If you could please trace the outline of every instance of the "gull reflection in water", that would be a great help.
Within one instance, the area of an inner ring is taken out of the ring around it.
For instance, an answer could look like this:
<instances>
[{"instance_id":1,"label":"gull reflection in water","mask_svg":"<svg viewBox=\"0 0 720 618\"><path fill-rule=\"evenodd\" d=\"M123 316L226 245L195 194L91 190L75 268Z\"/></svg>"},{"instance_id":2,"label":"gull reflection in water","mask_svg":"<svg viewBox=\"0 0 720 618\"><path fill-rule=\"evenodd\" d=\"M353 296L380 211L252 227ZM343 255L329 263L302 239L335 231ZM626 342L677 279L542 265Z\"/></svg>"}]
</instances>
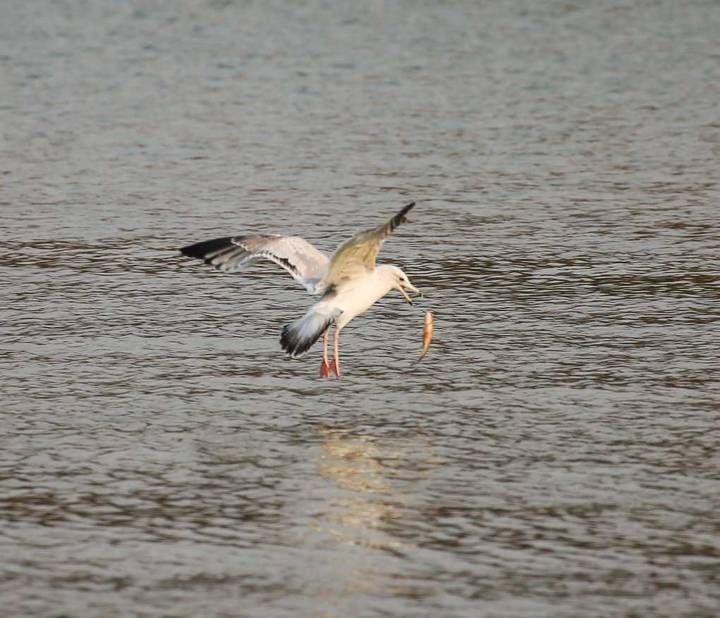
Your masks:
<instances>
[{"instance_id":1,"label":"gull reflection in water","mask_svg":"<svg viewBox=\"0 0 720 618\"><path fill-rule=\"evenodd\" d=\"M315 465L318 475L315 490L312 494L314 507L311 528L314 534L304 540L322 551L322 560L314 563L316 579L315 595L331 608L323 617L361 615L356 603L369 595L379 598L402 597L406 592L397 575L408 569L408 553L412 551L412 535L403 534L404 522L417 508L418 492L423 478L434 465L430 444L423 438L379 441L344 430L326 427L319 430L321 437ZM415 479L410 482L414 494L407 495L408 477ZM408 475L409 468L416 474Z\"/></svg>"},{"instance_id":2,"label":"gull reflection in water","mask_svg":"<svg viewBox=\"0 0 720 618\"><path fill-rule=\"evenodd\" d=\"M317 469L323 477L333 481L336 487L342 491L333 497L321 529L333 535L336 539L350 544L389 549L400 547L400 543L387 537L379 528L383 522L399 517L400 513L397 507L398 497L384 476L384 467L380 460L376 446L366 438L347 436L346 432L332 429L321 429L324 439Z\"/></svg>"}]
</instances>

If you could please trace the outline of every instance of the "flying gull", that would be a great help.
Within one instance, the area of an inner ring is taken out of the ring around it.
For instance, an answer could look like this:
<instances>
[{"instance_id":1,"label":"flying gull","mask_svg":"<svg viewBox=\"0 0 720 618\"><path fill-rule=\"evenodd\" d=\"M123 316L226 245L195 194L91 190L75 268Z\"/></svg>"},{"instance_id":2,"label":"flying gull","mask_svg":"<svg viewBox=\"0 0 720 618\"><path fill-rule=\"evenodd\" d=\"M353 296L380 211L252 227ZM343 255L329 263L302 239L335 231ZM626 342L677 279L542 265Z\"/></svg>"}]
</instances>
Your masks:
<instances>
[{"instance_id":1,"label":"flying gull","mask_svg":"<svg viewBox=\"0 0 720 618\"><path fill-rule=\"evenodd\" d=\"M263 258L272 261L284 269L311 294L321 298L301 317L283 327L280 341L282 348L290 358L301 358L322 335L323 339L323 356L320 371L322 377L327 378L333 373L340 378L339 336L342 329L354 318L362 313L393 289L399 290L409 304L413 304L406 290L421 294L400 268L390 265L376 265L376 258L384 242L400 224L406 221L406 214L415 206L413 202L408 204L387 222L377 227L358 233L338 247L330 258L304 239L296 236L257 234L219 238L193 244L179 249L183 255L201 259L223 272L237 272L255 260ZM328 343L330 327L335 324L333 345L334 355L332 365L328 359Z\"/></svg>"}]
</instances>

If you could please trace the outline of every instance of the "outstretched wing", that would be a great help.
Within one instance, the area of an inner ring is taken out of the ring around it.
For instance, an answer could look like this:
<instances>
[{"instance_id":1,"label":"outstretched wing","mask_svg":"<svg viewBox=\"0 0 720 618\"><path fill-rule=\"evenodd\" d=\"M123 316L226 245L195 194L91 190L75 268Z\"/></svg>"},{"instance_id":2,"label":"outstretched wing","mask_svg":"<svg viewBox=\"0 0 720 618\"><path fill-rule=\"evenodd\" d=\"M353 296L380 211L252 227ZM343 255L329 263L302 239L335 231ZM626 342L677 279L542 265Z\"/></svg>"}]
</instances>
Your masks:
<instances>
[{"instance_id":1,"label":"outstretched wing","mask_svg":"<svg viewBox=\"0 0 720 618\"><path fill-rule=\"evenodd\" d=\"M339 247L333 255L327 270L318 287L326 290L342 281L361 275L374 269L377 256L384 242L400 224L406 221L405 215L414 207L415 202L411 202L401 210L387 222L375 228L358 233Z\"/></svg>"},{"instance_id":2,"label":"outstretched wing","mask_svg":"<svg viewBox=\"0 0 720 618\"><path fill-rule=\"evenodd\" d=\"M242 236L219 238L201 242L181 248L180 252L187 256L202 259L206 263L224 272L237 272L255 260L263 258L272 261L284 269L310 293L314 293L316 285L326 272L329 261L328 257L301 237L272 235L247 235Z\"/></svg>"}]
</instances>

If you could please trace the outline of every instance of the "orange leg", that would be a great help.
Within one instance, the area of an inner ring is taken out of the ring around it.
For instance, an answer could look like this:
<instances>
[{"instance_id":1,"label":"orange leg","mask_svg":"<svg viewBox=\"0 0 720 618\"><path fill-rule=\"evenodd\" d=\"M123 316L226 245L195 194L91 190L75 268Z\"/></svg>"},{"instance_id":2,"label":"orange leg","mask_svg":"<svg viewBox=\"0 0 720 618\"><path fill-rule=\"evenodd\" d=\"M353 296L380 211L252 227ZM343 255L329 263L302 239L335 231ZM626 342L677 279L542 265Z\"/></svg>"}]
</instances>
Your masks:
<instances>
[{"instance_id":1,"label":"orange leg","mask_svg":"<svg viewBox=\"0 0 720 618\"><path fill-rule=\"evenodd\" d=\"M322 378L326 378L330 377L330 372L331 368L328 359L328 339L329 335L327 330L323 336L323 357L320 369L320 375Z\"/></svg>"},{"instance_id":2,"label":"orange leg","mask_svg":"<svg viewBox=\"0 0 720 618\"><path fill-rule=\"evenodd\" d=\"M338 378L342 376L340 368L339 355L339 330L336 328L334 332L334 356L332 370Z\"/></svg>"}]
</instances>

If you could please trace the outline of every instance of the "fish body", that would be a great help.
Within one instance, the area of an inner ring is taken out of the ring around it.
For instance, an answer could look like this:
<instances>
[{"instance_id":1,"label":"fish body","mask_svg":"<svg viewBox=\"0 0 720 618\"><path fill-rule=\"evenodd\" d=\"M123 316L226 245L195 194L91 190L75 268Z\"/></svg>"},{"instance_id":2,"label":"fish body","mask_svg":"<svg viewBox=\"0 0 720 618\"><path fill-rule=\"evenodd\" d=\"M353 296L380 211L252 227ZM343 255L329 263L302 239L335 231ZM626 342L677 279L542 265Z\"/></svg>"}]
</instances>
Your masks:
<instances>
[{"instance_id":1,"label":"fish body","mask_svg":"<svg viewBox=\"0 0 720 618\"><path fill-rule=\"evenodd\" d=\"M426 355L429 349L433 334L433 315L431 311L427 311L425 315L422 342L422 347L421 354L418 361L422 360Z\"/></svg>"}]
</instances>

